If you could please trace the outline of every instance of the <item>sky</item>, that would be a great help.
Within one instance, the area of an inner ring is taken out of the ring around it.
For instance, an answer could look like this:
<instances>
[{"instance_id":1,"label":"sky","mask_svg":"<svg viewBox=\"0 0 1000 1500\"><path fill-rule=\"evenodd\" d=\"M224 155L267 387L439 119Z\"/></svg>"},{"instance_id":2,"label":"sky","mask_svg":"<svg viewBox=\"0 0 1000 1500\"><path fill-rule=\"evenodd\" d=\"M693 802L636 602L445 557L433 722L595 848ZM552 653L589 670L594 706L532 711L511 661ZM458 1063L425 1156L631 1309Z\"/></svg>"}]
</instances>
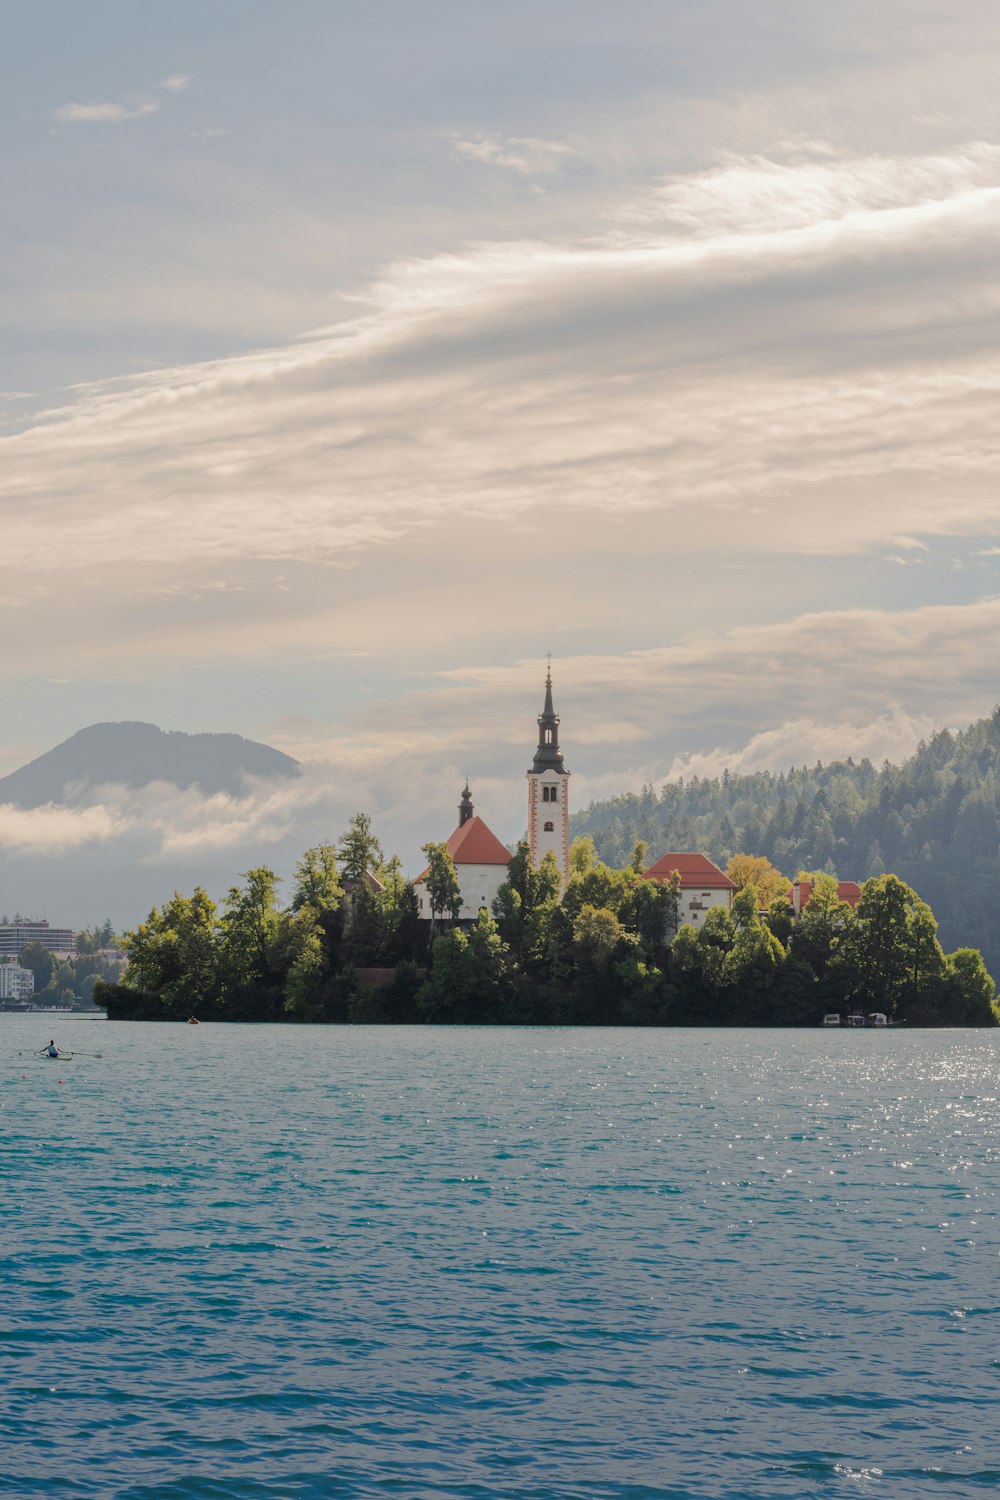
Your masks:
<instances>
[{"instance_id":1,"label":"sky","mask_svg":"<svg viewBox=\"0 0 1000 1500\"><path fill-rule=\"evenodd\" d=\"M276 746L304 762L300 782L231 799L105 787L32 814L0 807L0 903L63 921L134 921L176 885L221 887L262 861L288 875L297 854L363 810L414 874L424 841L448 837L467 774L478 811L506 842L518 838L549 652L574 807L673 776L802 764L851 754L899 760L936 727L961 727L994 708L1000 680L1000 10L989 0L618 0L178 0L156 8L121 0L38 0L5 19L0 260L0 479L4 706L0 775L94 722L139 718L169 729L234 731Z\"/></svg>"}]
</instances>

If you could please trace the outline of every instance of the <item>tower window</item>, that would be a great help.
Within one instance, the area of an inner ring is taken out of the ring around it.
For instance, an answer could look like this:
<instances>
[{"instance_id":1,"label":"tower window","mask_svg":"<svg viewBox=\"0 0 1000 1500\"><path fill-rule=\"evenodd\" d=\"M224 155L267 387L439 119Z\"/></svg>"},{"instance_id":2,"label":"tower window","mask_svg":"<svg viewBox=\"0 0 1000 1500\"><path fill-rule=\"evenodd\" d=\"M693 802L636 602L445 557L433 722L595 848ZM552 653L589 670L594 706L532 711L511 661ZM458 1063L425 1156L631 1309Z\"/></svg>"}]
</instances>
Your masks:
<instances>
[{"instance_id":1,"label":"tower window","mask_svg":"<svg viewBox=\"0 0 1000 1500\"><path fill-rule=\"evenodd\" d=\"M545 821L543 831L549 833L554 832L554 823L551 821Z\"/></svg>"},{"instance_id":2,"label":"tower window","mask_svg":"<svg viewBox=\"0 0 1000 1500\"><path fill-rule=\"evenodd\" d=\"M558 787L549 785L543 785L542 792L542 798L543 802L556 802L558 799Z\"/></svg>"}]
</instances>

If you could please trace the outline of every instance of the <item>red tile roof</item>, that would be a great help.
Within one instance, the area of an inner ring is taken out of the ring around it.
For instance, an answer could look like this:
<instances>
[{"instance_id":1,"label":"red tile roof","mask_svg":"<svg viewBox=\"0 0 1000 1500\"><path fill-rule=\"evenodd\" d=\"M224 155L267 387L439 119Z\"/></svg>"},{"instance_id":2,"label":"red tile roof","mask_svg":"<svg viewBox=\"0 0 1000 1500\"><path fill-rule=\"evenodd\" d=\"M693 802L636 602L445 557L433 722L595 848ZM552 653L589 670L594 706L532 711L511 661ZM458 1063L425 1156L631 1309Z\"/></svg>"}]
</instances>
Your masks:
<instances>
[{"instance_id":1,"label":"red tile roof","mask_svg":"<svg viewBox=\"0 0 1000 1500\"><path fill-rule=\"evenodd\" d=\"M645 878L666 881L675 870L680 876L682 889L702 888L737 890L736 884L723 871L703 854L686 852L666 853L644 872Z\"/></svg>"},{"instance_id":2,"label":"red tile roof","mask_svg":"<svg viewBox=\"0 0 1000 1500\"><path fill-rule=\"evenodd\" d=\"M507 865L512 857L510 853L479 816L474 816L455 830L447 841L447 848L456 866L469 865ZM413 884L421 883L427 874L426 868Z\"/></svg>"},{"instance_id":3,"label":"red tile roof","mask_svg":"<svg viewBox=\"0 0 1000 1500\"><path fill-rule=\"evenodd\" d=\"M859 902L862 894L860 885L853 881L839 881L838 886L838 896L841 901L845 902L855 909ZM810 881L795 882L799 888L799 911L807 905L811 897L814 882ZM788 890L788 899L790 904L794 904L793 889Z\"/></svg>"}]
</instances>

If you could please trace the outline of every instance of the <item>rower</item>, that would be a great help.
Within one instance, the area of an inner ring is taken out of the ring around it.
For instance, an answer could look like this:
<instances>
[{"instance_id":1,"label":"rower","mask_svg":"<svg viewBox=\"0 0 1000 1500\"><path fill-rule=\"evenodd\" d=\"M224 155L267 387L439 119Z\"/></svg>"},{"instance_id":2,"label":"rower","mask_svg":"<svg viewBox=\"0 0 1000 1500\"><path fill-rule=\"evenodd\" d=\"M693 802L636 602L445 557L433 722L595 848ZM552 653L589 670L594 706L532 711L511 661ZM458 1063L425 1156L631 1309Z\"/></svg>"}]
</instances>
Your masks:
<instances>
[{"instance_id":1,"label":"rower","mask_svg":"<svg viewBox=\"0 0 1000 1500\"><path fill-rule=\"evenodd\" d=\"M58 1057L60 1054L60 1049L54 1041L54 1039L50 1039L50 1042L44 1050L49 1057L54 1058Z\"/></svg>"}]
</instances>

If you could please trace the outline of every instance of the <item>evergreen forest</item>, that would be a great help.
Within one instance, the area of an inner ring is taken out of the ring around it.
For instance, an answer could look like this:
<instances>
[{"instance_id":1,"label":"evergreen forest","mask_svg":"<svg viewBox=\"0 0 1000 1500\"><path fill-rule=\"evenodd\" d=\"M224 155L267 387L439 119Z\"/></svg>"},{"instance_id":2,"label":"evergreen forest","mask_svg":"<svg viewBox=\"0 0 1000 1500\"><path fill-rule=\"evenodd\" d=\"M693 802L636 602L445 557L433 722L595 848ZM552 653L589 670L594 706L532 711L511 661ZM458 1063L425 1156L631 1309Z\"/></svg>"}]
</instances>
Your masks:
<instances>
[{"instance_id":1,"label":"evergreen forest","mask_svg":"<svg viewBox=\"0 0 1000 1500\"><path fill-rule=\"evenodd\" d=\"M736 851L766 857L790 880L801 870L824 870L860 882L892 870L934 908L944 946L971 946L981 950L992 974L1000 974L1000 793L997 762L1000 755L1000 708L962 733L941 731L899 767L849 759L776 774L767 772L675 781L594 804L571 819L573 833L591 835L602 859L614 866L625 861L636 840L647 840L653 859L670 850L702 851L723 868Z\"/></svg>"}]
</instances>

